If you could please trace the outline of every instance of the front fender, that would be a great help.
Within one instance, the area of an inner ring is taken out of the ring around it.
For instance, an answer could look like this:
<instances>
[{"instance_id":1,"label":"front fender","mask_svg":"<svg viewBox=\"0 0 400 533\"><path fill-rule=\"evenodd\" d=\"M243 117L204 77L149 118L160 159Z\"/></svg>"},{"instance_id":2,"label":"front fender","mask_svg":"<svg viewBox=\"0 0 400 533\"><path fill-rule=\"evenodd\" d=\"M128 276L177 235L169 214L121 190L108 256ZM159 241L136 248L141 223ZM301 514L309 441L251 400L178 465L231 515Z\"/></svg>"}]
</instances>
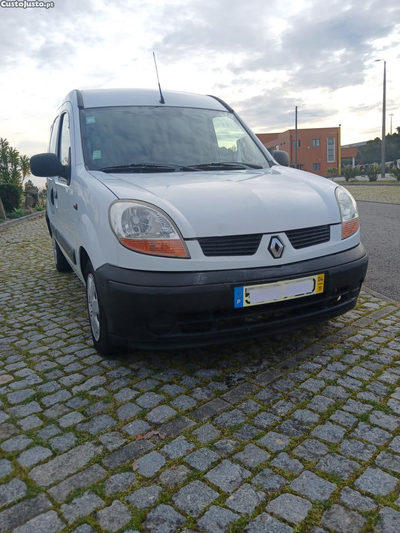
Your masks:
<instances>
[{"instance_id":1,"label":"front fender","mask_svg":"<svg viewBox=\"0 0 400 533\"><path fill-rule=\"evenodd\" d=\"M77 248L78 250L78 262L80 273L83 275L81 264L81 252L82 248L86 251L95 271L104 264L109 263L116 264L116 240L109 227L108 220L96 227L87 214L83 214L80 219L78 230L79 240Z\"/></svg>"}]
</instances>

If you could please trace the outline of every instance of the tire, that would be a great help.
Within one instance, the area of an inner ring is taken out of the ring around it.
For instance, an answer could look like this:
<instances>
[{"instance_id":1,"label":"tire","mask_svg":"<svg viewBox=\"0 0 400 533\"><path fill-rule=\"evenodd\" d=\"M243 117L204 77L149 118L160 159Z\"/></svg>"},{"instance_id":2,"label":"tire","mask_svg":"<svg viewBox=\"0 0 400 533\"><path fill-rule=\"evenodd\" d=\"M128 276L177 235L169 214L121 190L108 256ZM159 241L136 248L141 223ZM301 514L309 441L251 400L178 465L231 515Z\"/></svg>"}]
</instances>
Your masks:
<instances>
[{"instance_id":1,"label":"tire","mask_svg":"<svg viewBox=\"0 0 400 533\"><path fill-rule=\"evenodd\" d=\"M97 290L96 281L92 264L88 262L85 275L86 285L86 294L89 322L94 346L99 353L101 355L105 356L112 355L114 351L113 345L109 342L108 331L108 324L106 315L99 294Z\"/></svg>"},{"instance_id":2,"label":"tire","mask_svg":"<svg viewBox=\"0 0 400 533\"><path fill-rule=\"evenodd\" d=\"M53 249L54 261L56 269L59 272L70 272L72 269L62 252L53 235L52 239L53 247Z\"/></svg>"}]
</instances>

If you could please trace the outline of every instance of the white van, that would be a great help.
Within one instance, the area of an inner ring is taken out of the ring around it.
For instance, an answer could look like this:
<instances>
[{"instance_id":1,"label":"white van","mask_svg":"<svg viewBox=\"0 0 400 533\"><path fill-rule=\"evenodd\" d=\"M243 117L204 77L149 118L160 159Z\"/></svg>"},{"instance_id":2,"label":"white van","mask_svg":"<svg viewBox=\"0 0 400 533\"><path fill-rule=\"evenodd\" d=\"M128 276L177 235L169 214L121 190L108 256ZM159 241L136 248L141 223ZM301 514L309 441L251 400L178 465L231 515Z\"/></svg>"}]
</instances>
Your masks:
<instances>
[{"instance_id":1,"label":"white van","mask_svg":"<svg viewBox=\"0 0 400 533\"><path fill-rule=\"evenodd\" d=\"M355 200L347 190L324 178L288 167L288 154L278 151L272 156L232 109L217 97L165 91L163 101L157 91L138 89L70 91L59 108L52 126L49 151L31 158L31 173L48 179L47 223L53 241L55 265L58 271L73 270L86 286L88 310L94 345L101 354L109 354L117 344L141 348L176 348L246 339L310 325L344 313L354 307L366 273L368 258L360 239L359 219Z\"/></svg>"}]
</instances>

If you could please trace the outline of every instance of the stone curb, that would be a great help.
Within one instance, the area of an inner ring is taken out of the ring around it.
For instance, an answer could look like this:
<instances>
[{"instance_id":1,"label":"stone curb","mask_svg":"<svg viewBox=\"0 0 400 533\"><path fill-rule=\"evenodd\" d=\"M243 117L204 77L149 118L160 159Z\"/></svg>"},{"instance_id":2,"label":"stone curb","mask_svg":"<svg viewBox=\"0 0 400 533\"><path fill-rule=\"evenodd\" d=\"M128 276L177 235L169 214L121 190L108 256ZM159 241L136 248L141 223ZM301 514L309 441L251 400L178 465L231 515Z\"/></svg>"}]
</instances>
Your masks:
<instances>
[{"instance_id":1,"label":"stone curb","mask_svg":"<svg viewBox=\"0 0 400 533\"><path fill-rule=\"evenodd\" d=\"M373 182L375 183L365 182L354 183L342 182L334 182L337 183L343 183L347 186L351 186L349 187L356 186L354 187L363 186L371 186L373 187L388 186L400 187L400 182L398 183L387 183L383 182L379 183Z\"/></svg>"},{"instance_id":2,"label":"stone curb","mask_svg":"<svg viewBox=\"0 0 400 533\"><path fill-rule=\"evenodd\" d=\"M39 212L30 214L23 217L5 222L0 224L0 231L31 219L34 219L45 215L46 211L45 210Z\"/></svg>"},{"instance_id":3,"label":"stone curb","mask_svg":"<svg viewBox=\"0 0 400 533\"><path fill-rule=\"evenodd\" d=\"M396 304L399 306L400 306L400 301L399 301L392 299L391 299L379 292L373 290L363 285L362 288L362 290L366 292L375 297L391 303Z\"/></svg>"},{"instance_id":4,"label":"stone curb","mask_svg":"<svg viewBox=\"0 0 400 533\"><path fill-rule=\"evenodd\" d=\"M366 200L356 200L357 204L360 203L375 203L389 205L400 205L400 204L396 203L393 203L384 201Z\"/></svg>"}]
</instances>

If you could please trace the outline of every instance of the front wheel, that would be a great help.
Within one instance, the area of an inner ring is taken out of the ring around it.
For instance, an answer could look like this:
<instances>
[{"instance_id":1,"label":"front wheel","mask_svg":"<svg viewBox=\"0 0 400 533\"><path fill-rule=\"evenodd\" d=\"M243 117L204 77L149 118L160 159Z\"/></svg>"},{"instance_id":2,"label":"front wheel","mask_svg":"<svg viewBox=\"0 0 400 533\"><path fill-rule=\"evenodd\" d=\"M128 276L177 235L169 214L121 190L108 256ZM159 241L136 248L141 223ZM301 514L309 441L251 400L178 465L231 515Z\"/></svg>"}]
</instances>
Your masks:
<instances>
[{"instance_id":1,"label":"front wheel","mask_svg":"<svg viewBox=\"0 0 400 533\"><path fill-rule=\"evenodd\" d=\"M110 344L108 336L108 325L106 316L97 288L93 267L89 261L86 271L86 287L87 305L90 325L93 342L96 349L101 355L106 356L113 354L113 346Z\"/></svg>"}]
</instances>

